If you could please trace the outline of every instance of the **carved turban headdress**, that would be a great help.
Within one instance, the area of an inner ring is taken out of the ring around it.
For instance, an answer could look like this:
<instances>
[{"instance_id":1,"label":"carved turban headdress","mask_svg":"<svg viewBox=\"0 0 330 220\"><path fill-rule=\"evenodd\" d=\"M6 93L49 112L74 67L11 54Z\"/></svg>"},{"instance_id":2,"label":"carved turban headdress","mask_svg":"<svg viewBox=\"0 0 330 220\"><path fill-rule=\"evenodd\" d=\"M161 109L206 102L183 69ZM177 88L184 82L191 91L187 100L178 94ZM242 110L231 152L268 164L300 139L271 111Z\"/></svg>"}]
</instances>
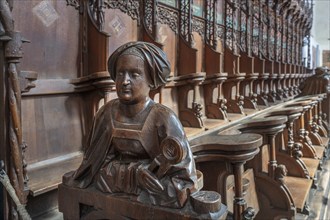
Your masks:
<instances>
[{"instance_id":1,"label":"carved turban headdress","mask_svg":"<svg viewBox=\"0 0 330 220\"><path fill-rule=\"evenodd\" d=\"M151 89L155 89L161 86L166 84L166 81L170 73L170 64L165 53L161 49L154 45L150 43L138 41L136 42L130 42L121 46L113 52L113 54L109 57L108 62L108 70L112 79L115 81L116 79L116 63L118 59L121 55L134 55L139 57L143 59L146 64L147 64L151 81Z\"/></svg>"}]
</instances>

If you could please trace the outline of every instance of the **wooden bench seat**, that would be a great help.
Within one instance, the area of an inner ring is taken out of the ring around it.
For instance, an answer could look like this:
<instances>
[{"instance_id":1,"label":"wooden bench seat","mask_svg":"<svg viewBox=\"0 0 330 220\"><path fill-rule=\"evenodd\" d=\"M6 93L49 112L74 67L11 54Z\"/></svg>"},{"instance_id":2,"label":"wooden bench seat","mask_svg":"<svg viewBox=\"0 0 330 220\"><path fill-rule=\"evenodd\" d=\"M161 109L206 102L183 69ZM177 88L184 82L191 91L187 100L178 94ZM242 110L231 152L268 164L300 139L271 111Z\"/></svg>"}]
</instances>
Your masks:
<instances>
[{"instance_id":1,"label":"wooden bench seat","mask_svg":"<svg viewBox=\"0 0 330 220\"><path fill-rule=\"evenodd\" d=\"M287 176L284 179L285 184L289 190L292 196L294 203L295 206L297 210L297 212L301 212L300 213L304 211L305 204L308 197L309 192L311 188L313 181L314 180L302 178Z\"/></svg>"},{"instance_id":2,"label":"wooden bench seat","mask_svg":"<svg viewBox=\"0 0 330 220\"><path fill-rule=\"evenodd\" d=\"M327 137L321 137L322 142L325 147L328 147L329 143L329 138Z\"/></svg>"},{"instance_id":3,"label":"wooden bench seat","mask_svg":"<svg viewBox=\"0 0 330 220\"><path fill-rule=\"evenodd\" d=\"M325 147L323 146L317 145L313 145L314 149L315 149L316 155L318 159L322 159L324 157Z\"/></svg>"},{"instance_id":4,"label":"wooden bench seat","mask_svg":"<svg viewBox=\"0 0 330 220\"><path fill-rule=\"evenodd\" d=\"M81 163L83 156L81 152L69 154L64 157L60 157L56 158L51 161L45 161L47 162L42 161L35 164L29 167L29 179L30 177L29 186L29 190L30 190L29 194L35 197L44 193L57 189L58 185L62 183L62 177L68 170L68 168L73 169L77 169Z\"/></svg>"},{"instance_id":5,"label":"wooden bench seat","mask_svg":"<svg viewBox=\"0 0 330 220\"><path fill-rule=\"evenodd\" d=\"M312 158L301 158L301 159L304 163L306 166L309 173L309 176L313 178L314 176L315 178L315 175L318 169L320 162L320 160Z\"/></svg>"}]
</instances>

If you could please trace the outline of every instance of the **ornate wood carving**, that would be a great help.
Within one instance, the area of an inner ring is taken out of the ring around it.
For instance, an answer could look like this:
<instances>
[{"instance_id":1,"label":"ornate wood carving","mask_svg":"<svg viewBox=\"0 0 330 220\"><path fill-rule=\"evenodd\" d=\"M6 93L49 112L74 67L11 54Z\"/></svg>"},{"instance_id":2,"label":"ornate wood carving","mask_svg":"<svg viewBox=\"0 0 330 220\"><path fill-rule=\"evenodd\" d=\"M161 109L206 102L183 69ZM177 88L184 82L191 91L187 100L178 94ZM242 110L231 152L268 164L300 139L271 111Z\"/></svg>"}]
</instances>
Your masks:
<instances>
[{"instance_id":1,"label":"ornate wood carving","mask_svg":"<svg viewBox=\"0 0 330 220\"><path fill-rule=\"evenodd\" d=\"M217 44L217 36L216 31L217 33L217 27L216 23L217 21L216 17L217 3L215 0L207 0L206 3L206 31L205 35L206 43L212 47L214 49L216 48Z\"/></svg>"},{"instance_id":2,"label":"ornate wood carving","mask_svg":"<svg viewBox=\"0 0 330 220\"><path fill-rule=\"evenodd\" d=\"M128 14L133 20L139 20L140 5L140 1L136 0L104 0L104 5L108 8L115 9L119 9L123 12Z\"/></svg>"},{"instance_id":3,"label":"ornate wood carving","mask_svg":"<svg viewBox=\"0 0 330 220\"><path fill-rule=\"evenodd\" d=\"M143 11L144 9L143 15L144 19L143 20L145 28L150 35L154 38L156 37L156 23L157 1L153 0L145 0L143 3Z\"/></svg>"},{"instance_id":4,"label":"ornate wood carving","mask_svg":"<svg viewBox=\"0 0 330 220\"><path fill-rule=\"evenodd\" d=\"M167 7L160 6L158 7L157 8L157 22L168 25L174 33L178 34L178 24L179 18L178 11L172 9Z\"/></svg>"},{"instance_id":5,"label":"ornate wood carving","mask_svg":"<svg viewBox=\"0 0 330 220\"><path fill-rule=\"evenodd\" d=\"M23 56L22 47L22 43L27 41L21 36L20 32L15 31L15 28L11 10L7 1L0 1L0 9L1 25L5 32L0 38L0 39L4 44L4 56L3 67L5 71L6 81L2 82L7 90L7 97L8 99L4 104L8 103L9 113L9 120L8 127L5 128L7 132L9 142L9 146L2 146L8 155L5 161L11 183L19 200L22 205L26 205L27 201L28 185L28 176L26 168L27 165L25 160L24 153L28 145L23 141L21 111L21 94L27 91L34 86L31 82L36 79L36 74L22 74L18 68L18 64ZM16 208L13 203L8 206L11 219L17 217Z\"/></svg>"},{"instance_id":6,"label":"ornate wood carving","mask_svg":"<svg viewBox=\"0 0 330 220\"><path fill-rule=\"evenodd\" d=\"M69 5L75 7L77 9L79 9L81 6L81 0L67 0L67 5Z\"/></svg>"},{"instance_id":7,"label":"ornate wood carving","mask_svg":"<svg viewBox=\"0 0 330 220\"><path fill-rule=\"evenodd\" d=\"M260 37L259 25L260 21L259 20L259 6L258 4L259 0L255 0L257 1L253 1L252 6L252 43L252 51L254 55L258 57L259 55L259 35Z\"/></svg>"},{"instance_id":8,"label":"ornate wood carving","mask_svg":"<svg viewBox=\"0 0 330 220\"><path fill-rule=\"evenodd\" d=\"M105 10L108 9L118 9L125 13L129 16L134 20L140 21L140 1L136 0L88 0L87 9L91 20L94 26L101 32L107 35L108 34L104 32L105 16ZM77 8L77 7L81 7L81 4L79 5L78 6L77 1L73 0L67 0L67 3Z\"/></svg>"},{"instance_id":9,"label":"ornate wood carving","mask_svg":"<svg viewBox=\"0 0 330 220\"><path fill-rule=\"evenodd\" d=\"M234 53L236 54L238 52L237 49L238 37L237 33L238 25L238 18L237 13L238 5L236 1L237 0L226 0L225 8L226 12L226 32L225 39L226 47Z\"/></svg>"},{"instance_id":10,"label":"ornate wood carving","mask_svg":"<svg viewBox=\"0 0 330 220\"><path fill-rule=\"evenodd\" d=\"M164 52L153 44L142 42L131 42L121 46L110 56L108 63L110 76L115 82L118 99L113 100L105 104L96 114L85 152L84 159L77 171L66 174L63 178L64 186L60 189L65 189L67 193L61 193L61 208L64 212L65 218L92 218L96 215L100 218L117 218L116 209L110 210L104 206L110 202L121 203L120 207L132 210L142 209L144 213L153 205L153 211L161 213L166 216L176 216L188 215L194 217L194 213L210 215L214 212L220 218L225 217L221 204L220 196L217 192L201 191L201 174L197 180L197 174L188 141L178 118L170 109L156 103L149 98L149 90L164 86L170 73L170 65ZM194 101L191 111L200 119L201 107ZM92 194L93 200L94 211L89 207ZM73 201L68 203L68 197L74 197ZM141 214L135 218L144 218L145 214ZM77 194L90 195L83 198ZM68 196L71 192L73 196ZM70 210L66 209L69 205Z\"/></svg>"},{"instance_id":11,"label":"ornate wood carving","mask_svg":"<svg viewBox=\"0 0 330 220\"><path fill-rule=\"evenodd\" d=\"M180 35L185 42L190 46L192 46L193 42L192 35L192 22L191 24L192 16L192 8L191 3L192 5L192 0L181 0L179 4L179 10L180 16L179 23L180 23L179 27L179 31Z\"/></svg>"},{"instance_id":12,"label":"ornate wood carving","mask_svg":"<svg viewBox=\"0 0 330 220\"><path fill-rule=\"evenodd\" d=\"M197 32L203 39L205 35L205 24L203 20L197 18L193 18L195 19L192 19L192 30L193 32Z\"/></svg>"}]
</instances>

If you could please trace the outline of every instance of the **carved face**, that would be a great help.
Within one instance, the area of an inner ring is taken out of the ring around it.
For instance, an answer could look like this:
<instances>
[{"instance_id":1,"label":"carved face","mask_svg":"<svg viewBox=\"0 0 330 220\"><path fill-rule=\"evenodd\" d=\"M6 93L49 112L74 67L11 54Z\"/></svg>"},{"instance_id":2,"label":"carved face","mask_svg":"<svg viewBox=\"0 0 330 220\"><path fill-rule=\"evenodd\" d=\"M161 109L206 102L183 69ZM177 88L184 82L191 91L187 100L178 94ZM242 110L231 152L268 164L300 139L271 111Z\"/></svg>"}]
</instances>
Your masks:
<instances>
[{"instance_id":1,"label":"carved face","mask_svg":"<svg viewBox=\"0 0 330 220\"><path fill-rule=\"evenodd\" d=\"M117 62L116 83L117 94L119 99L122 103L129 104L134 104L139 103L145 100L149 96L150 86L149 88L150 81L147 67L144 61L140 57L133 55L123 55L118 58Z\"/></svg>"}]
</instances>

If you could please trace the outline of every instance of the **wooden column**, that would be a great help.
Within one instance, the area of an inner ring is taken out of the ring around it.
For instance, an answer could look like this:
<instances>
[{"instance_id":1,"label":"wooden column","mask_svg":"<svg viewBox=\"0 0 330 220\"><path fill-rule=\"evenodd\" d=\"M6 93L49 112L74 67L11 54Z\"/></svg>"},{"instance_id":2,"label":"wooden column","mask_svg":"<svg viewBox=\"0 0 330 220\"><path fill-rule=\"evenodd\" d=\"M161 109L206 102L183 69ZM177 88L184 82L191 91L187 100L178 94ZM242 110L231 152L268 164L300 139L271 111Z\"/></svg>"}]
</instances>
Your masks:
<instances>
[{"instance_id":1,"label":"wooden column","mask_svg":"<svg viewBox=\"0 0 330 220\"><path fill-rule=\"evenodd\" d=\"M1 69L0 78L0 101L1 105L0 106L0 160L7 161L9 161L5 158L9 155L7 155L6 146L8 146L9 145L6 133L9 131L7 131L8 123L8 104L6 94L6 81L7 75L4 68L4 46L2 42L0 44L0 65ZM3 193L3 187L1 183L0 186L0 218L3 219L8 215L7 203L6 194Z\"/></svg>"}]
</instances>

